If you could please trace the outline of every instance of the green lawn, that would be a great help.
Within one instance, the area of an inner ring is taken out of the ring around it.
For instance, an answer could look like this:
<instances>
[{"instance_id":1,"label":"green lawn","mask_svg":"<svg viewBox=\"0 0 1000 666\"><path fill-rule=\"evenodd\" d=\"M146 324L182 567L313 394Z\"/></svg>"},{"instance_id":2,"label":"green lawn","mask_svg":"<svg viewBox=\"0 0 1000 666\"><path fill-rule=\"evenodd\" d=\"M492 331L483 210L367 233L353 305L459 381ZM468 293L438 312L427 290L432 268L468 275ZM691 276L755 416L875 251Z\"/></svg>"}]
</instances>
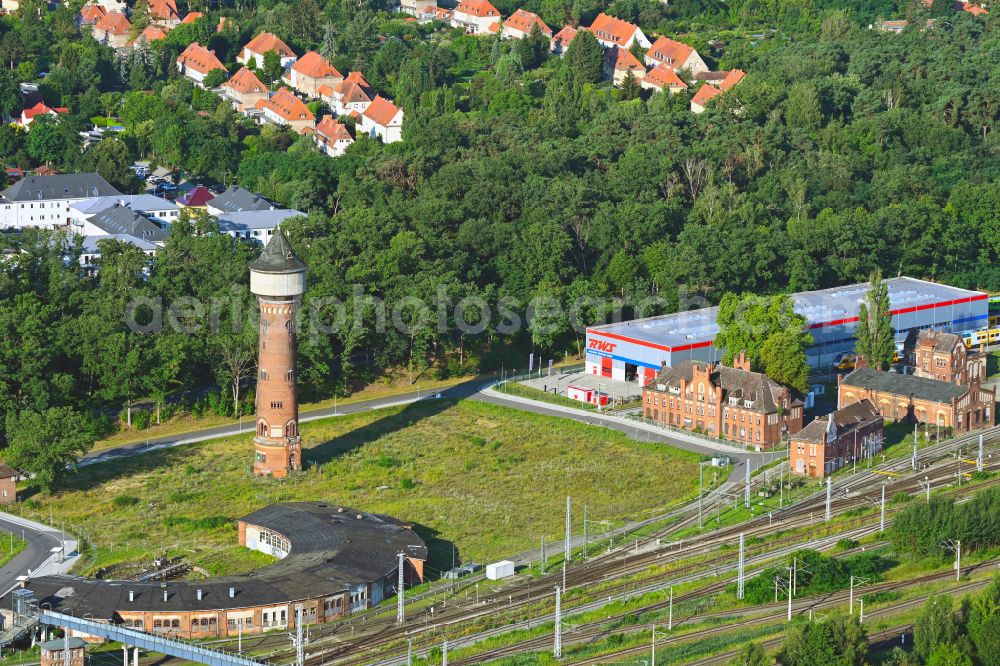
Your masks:
<instances>
[{"instance_id":1,"label":"green lawn","mask_svg":"<svg viewBox=\"0 0 1000 666\"><path fill-rule=\"evenodd\" d=\"M262 565L261 556L238 546L234 519L273 502L323 499L374 512L384 512L415 523L431 547L432 566L438 570L450 566L453 543L461 560L489 561L536 546L543 532L551 541L562 536L566 495L572 495L577 527L586 503L594 521L644 515L697 493L697 456L656 444L636 442L615 431L474 401L436 400L307 423L302 426L307 471L288 480L255 479L250 472L252 446L250 434L179 447L81 469L53 496L37 495L22 503L29 518L47 518L50 510L66 520L66 529L82 538L85 557L78 571L85 574L114 563L144 562L159 554L179 555L214 574L243 571Z\"/></svg>"},{"instance_id":2,"label":"green lawn","mask_svg":"<svg viewBox=\"0 0 1000 666\"><path fill-rule=\"evenodd\" d=\"M24 549L26 545L26 541L9 533L7 534L0 533L0 567L4 566Z\"/></svg>"}]
</instances>

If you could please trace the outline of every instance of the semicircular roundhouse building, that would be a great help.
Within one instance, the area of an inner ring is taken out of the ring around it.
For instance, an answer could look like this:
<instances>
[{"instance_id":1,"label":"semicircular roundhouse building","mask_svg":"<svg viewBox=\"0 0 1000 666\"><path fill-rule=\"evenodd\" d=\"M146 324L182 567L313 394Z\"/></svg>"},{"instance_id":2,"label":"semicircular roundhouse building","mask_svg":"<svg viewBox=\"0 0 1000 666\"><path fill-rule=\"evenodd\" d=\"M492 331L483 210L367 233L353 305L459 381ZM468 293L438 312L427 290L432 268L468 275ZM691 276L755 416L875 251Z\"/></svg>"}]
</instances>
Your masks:
<instances>
[{"instance_id":1,"label":"semicircular roundhouse building","mask_svg":"<svg viewBox=\"0 0 1000 666\"><path fill-rule=\"evenodd\" d=\"M64 575L41 576L23 581L20 588L31 590L39 607L174 638L189 638L234 636L294 626L298 611L302 610L304 624L329 622L376 605L397 592L399 555L403 554L405 584L422 583L428 548L410 525L389 516L360 512L346 507L320 502L296 502L271 505L237 520L241 545L282 558L278 562L249 573L194 581L157 581L106 580ZM11 594L0 600L0 612L10 620Z\"/></svg>"}]
</instances>

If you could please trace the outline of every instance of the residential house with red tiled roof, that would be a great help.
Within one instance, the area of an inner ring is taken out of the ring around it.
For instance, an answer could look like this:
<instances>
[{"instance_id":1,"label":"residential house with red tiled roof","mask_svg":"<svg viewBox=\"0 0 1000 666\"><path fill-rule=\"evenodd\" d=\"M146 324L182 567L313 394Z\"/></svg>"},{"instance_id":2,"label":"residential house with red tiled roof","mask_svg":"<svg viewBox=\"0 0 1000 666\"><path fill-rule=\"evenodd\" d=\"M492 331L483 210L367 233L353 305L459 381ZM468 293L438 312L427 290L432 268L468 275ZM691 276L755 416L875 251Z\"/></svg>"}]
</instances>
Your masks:
<instances>
[{"instance_id":1,"label":"residential house with red tiled roof","mask_svg":"<svg viewBox=\"0 0 1000 666\"><path fill-rule=\"evenodd\" d=\"M255 69L263 68L264 54L270 51L276 52L280 59L282 68L289 67L296 59L296 55L282 40L272 33L262 32L245 45L236 60L244 66L253 60Z\"/></svg>"},{"instance_id":2,"label":"residential house with red tiled roof","mask_svg":"<svg viewBox=\"0 0 1000 666\"><path fill-rule=\"evenodd\" d=\"M975 4L971 2L960 2L958 3L962 5L961 9L966 12L973 14L975 16L979 16L986 15L989 13L987 9L980 5Z\"/></svg>"},{"instance_id":3,"label":"residential house with red tiled roof","mask_svg":"<svg viewBox=\"0 0 1000 666\"><path fill-rule=\"evenodd\" d=\"M566 25L551 38L550 50L561 57L564 55L566 50L577 34L578 30L570 25Z\"/></svg>"},{"instance_id":4,"label":"residential house with red tiled roof","mask_svg":"<svg viewBox=\"0 0 1000 666\"><path fill-rule=\"evenodd\" d=\"M283 81L301 93L313 98L319 97L319 86L327 86L331 89L345 79L343 75L325 58L315 51L309 51L291 65L283 77Z\"/></svg>"},{"instance_id":5,"label":"residential house with red tiled roof","mask_svg":"<svg viewBox=\"0 0 1000 666\"><path fill-rule=\"evenodd\" d=\"M522 9L518 9L509 17L502 22L502 37L512 39L522 39L530 35L534 27L537 26L543 35L551 40L552 36L552 29L537 15Z\"/></svg>"},{"instance_id":6,"label":"residential house with red tiled roof","mask_svg":"<svg viewBox=\"0 0 1000 666\"><path fill-rule=\"evenodd\" d=\"M377 95L360 117L359 124L360 130L368 134L373 138L378 137L387 144L402 140L403 111L389 100Z\"/></svg>"},{"instance_id":7,"label":"residential house with red tiled roof","mask_svg":"<svg viewBox=\"0 0 1000 666\"><path fill-rule=\"evenodd\" d=\"M174 27L180 23L180 17L175 0L149 0L148 5L150 19L152 23L165 27L170 28Z\"/></svg>"},{"instance_id":8,"label":"residential house with red tiled roof","mask_svg":"<svg viewBox=\"0 0 1000 666\"><path fill-rule=\"evenodd\" d=\"M177 68L180 73L200 86L209 72L220 69L228 74L228 70L212 51L195 42L187 47L177 59Z\"/></svg>"},{"instance_id":9,"label":"residential house with red tiled roof","mask_svg":"<svg viewBox=\"0 0 1000 666\"><path fill-rule=\"evenodd\" d=\"M333 87L321 86L318 90L321 99L339 116L348 115L352 112L363 113L375 97L375 92L359 72L351 72L346 79Z\"/></svg>"},{"instance_id":10,"label":"residential house with red tiled roof","mask_svg":"<svg viewBox=\"0 0 1000 666\"><path fill-rule=\"evenodd\" d=\"M692 74L708 71L708 67L702 58L694 48L688 45L661 35L648 49L644 58L646 65L653 67L662 64L667 66L676 71L685 69Z\"/></svg>"},{"instance_id":11,"label":"residential house with red tiled roof","mask_svg":"<svg viewBox=\"0 0 1000 666\"><path fill-rule=\"evenodd\" d=\"M113 10L101 17L93 26L92 34L95 40L112 48L119 49L127 47L131 28L131 24L124 14Z\"/></svg>"},{"instance_id":12,"label":"residential house with red tiled roof","mask_svg":"<svg viewBox=\"0 0 1000 666\"><path fill-rule=\"evenodd\" d=\"M222 86L223 96L229 101L237 112L247 114L256 108L258 102L268 99L270 92L267 86L263 84L254 72L244 66L239 70L227 81Z\"/></svg>"},{"instance_id":13,"label":"residential house with red tiled roof","mask_svg":"<svg viewBox=\"0 0 1000 666\"><path fill-rule=\"evenodd\" d=\"M437 5L436 0L399 0L398 7L398 11L414 17L421 21L425 21L433 18Z\"/></svg>"},{"instance_id":14,"label":"residential house with red tiled roof","mask_svg":"<svg viewBox=\"0 0 1000 666\"><path fill-rule=\"evenodd\" d=\"M203 186L197 185L176 199L174 202L177 206L183 208L202 209L206 209L208 202L216 197L216 194L212 192Z\"/></svg>"},{"instance_id":15,"label":"residential house with red tiled roof","mask_svg":"<svg viewBox=\"0 0 1000 666\"><path fill-rule=\"evenodd\" d=\"M495 31L499 26L501 19L499 11L487 0L464 0L454 9L451 19L451 27L463 27L467 33L478 35L489 34Z\"/></svg>"},{"instance_id":16,"label":"residential house with red tiled roof","mask_svg":"<svg viewBox=\"0 0 1000 666\"><path fill-rule=\"evenodd\" d=\"M155 25L148 25L143 31L127 44L131 48L141 43L146 46L155 41L165 39L167 33L165 29Z\"/></svg>"},{"instance_id":17,"label":"residential house with red tiled roof","mask_svg":"<svg viewBox=\"0 0 1000 666\"><path fill-rule=\"evenodd\" d=\"M319 148L330 157L337 157L342 155L353 142L353 138L345 126L335 120L333 116L327 115L322 118L315 128L314 140Z\"/></svg>"},{"instance_id":18,"label":"residential house with red tiled roof","mask_svg":"<svg viewBox=\"0 0 1000 666\"><path fill-rule=\"evenodd\" d=\"M644 78L646 70L642 64L628 49L616 46L608 50L605 55L605 76L612 80L613 85L620 86L630 72L638 79Z\"/></svg>"},{"instance_id":19,"label":"residential house with red tiled roof","mask_svg":"<svg viewBox=\"0 0 1000 666\"><path fill-rule=\"evenodd\" d=\"M724 91L728 91L737 85L745 76L745 71L738 69L733 69L728 72L724 78L719 84L719 88Z\"/></svg>"},{"instance_id":20,"label":"residential house with red tiled roof","mask_svg":"<svg viewBox=\"0 0 1000 666\"><path fill-rule=\"evenodd\" d=\"M695 94L690 103L690 108L693 113L701 113L705 111L705 107L708 102L718 96L722 95L723 91L714 85L705 83L698 90Z\"/></svg>"},{"instance_id":21,"label":"residential house with red tiled roof","mask_svg":"<svg viewBox=\"0 0 1000 666\"><path fill-rule=\"evenodd\" d=\"M77 19L78 28L86 25L91 26L97 23L97 21L107 14L107 10L101 5L88 2L83 6L78 14Z\"/></svg>"},{"instance_id":22,"label":"residential house with red tiled roof","mask_svg":"<svg viewBox=\"0 0 1000 666\"><path fill-rule=\"evenodd\" d=\"M628 50L635 43L639 43L644 49L651 46L650 42L638 26L603 13L601 13L594 20L590 27L586 28L604 47L609 48L617 46Z\"/></svg>"},{"instance_id":23,"label":"residential house with red tiled roof","mask_svg":"<svg viewBox=\"0 0 1000 666\"><path fill-rule=\"evenodd\" d=\"M432 19L444 22L450 24L453 17L453 10L440 7L435 7L433 13Z\"/></svg>"},{"instance_id":24,"label":"residential house with red tiled roof","mask_svg":"<svg viewBox=\"0 0 1000 666\"><path fill-rule=\"evenodd\" d=\"M315 116L304 103L287 88L281 88L268 99L257 103L257 107L263 112L262 121L289 127L298 133L306 129L315 129Z\"/></svg>"},{"instance_id":25,"label":"residential house with red tiled roof","mask_svg":"<svg viewBox=\"0 0 1000 666\"><path fill-rule=\"evenodd\" d=\"M190 24L205 16L203 12L197 11L190 12L181 20L181 24Z\"/></svg>"},{"instance_id":26,"label":"residential house with red tiled roof","mask_svg":"<svg viewBox=\"0 0 1000 666\"><path fill-rule=\"evenodd\" d=\"M21 128L29 129L29 125L38 117L45 115L56 117L59 115L68 113L67 107L49 107L43 102L39 102L28 108L23 109L17 123Z\"/></svg>"},{"instance_id":27,"label":"residential house with red tiled roof","mask_svg":"<svg viewBox=\"0 0 1000 666\"><path fill-rule=\"evenodd\" d=\"M665 64L660 64L653 68L639 81L642 88L659 92L666 90L672 94L688 88L687 84L680 78L674 69Z\"/></svg>"}]
</instances>

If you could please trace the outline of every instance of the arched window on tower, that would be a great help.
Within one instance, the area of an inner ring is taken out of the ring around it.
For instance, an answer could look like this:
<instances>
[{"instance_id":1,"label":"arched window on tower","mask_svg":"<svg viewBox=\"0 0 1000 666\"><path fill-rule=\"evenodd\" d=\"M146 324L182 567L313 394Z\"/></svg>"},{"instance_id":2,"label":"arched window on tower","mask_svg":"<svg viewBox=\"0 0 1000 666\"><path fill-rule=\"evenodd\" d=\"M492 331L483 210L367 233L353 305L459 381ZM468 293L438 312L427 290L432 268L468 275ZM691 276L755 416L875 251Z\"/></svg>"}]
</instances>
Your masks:
<instances>
[{"instance_id":1,"label":"arched window on tower","mask_svg":"<svg viewBox=\"0 0 1000 666\"><path fill-rule=\"evenodd\" d=\"M262 419L257 422L257 436L267 436L267 432L268 430L266 421Z\"/></svg>"},{"instance_id":2,"label":"arched window on tower","mask_svg":"<svg viewBox=\"0 0 1000 666\"><path fill-rule=\"evenodd\" d=\"M298 435L297 430L297 424L293 421L289 421L285 427L285 437L294 437Z\"/></svg>"},{"instance_id":3,"label":"arched window on tower","mask_svg":"<svg viewBox=\"0 0 1000 666\"><path fill-rule=\"evenodd\" d=\"M289 335L294 335L295 329L294 320L288 319L285 324L287 331Z\"/></svg>"}]
</instances>

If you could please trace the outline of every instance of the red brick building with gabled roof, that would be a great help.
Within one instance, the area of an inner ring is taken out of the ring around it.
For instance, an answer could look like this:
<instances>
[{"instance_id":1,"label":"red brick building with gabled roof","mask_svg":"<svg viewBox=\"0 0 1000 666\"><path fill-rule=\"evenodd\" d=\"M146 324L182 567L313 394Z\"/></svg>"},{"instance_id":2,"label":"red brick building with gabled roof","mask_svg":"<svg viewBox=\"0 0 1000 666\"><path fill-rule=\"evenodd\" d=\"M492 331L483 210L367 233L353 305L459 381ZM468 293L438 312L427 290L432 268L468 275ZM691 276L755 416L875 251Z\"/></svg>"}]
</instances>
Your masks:
<instances>
[{"instance_id":1,"label":"red brick building with gabled roof","mask_svg":"<svg viewBox=\"0 0 1000 666\"><path fill-rule=\"evenodd\" d=\"M744 352L733 359L732 367L701 361L685 360L672 367L664 367L643 389L643 413L646 418L662 425L703 432L711 436L737 441L758 450L773 449L780 445L783 437L798 432L803 426L803 403L794 397L790 390L761 373L753 371Z\"/></svg>"},{"instance_id":2,"label":"red brick building with gabled roof","mask_svg":"<svg viewBox=\"0 0 1000 666\"><path fill-rule=\"evenodd\" d=\"M552 30L538 15L524 10L525 9L518 9L509 17L502 22L502 36L506 38L515 39L522 39L530 35L536 25L543 35L550 39L552 38Z\"/></svg>"},{"instance_id":3,"label":"red brick building with gabled roof","mask_svg":"<svg viewBox=\"0 0 1000 666\"><path fill-rule=\"evenodd\" d=\"M325 58L315 51L309 51L293 63L283 79L286 83L301 93L310 97L319 97L319 86L326 86L331 88L341 82L345 77Z\"/></svg>"},{"instance_id":4,"label":"red brick building with gabled roof","mask_svg":"<svg viewBox=\"0 0 1000 666\"><path fill-rule=\"evenodd\" d=\"M651 44L639 27L633 24L601 12L594 20L591 26L587 28L604 47L609 48L618 46L628 50L636 41L644 48L649 48Z\"/></svg>"}]
</instances>

